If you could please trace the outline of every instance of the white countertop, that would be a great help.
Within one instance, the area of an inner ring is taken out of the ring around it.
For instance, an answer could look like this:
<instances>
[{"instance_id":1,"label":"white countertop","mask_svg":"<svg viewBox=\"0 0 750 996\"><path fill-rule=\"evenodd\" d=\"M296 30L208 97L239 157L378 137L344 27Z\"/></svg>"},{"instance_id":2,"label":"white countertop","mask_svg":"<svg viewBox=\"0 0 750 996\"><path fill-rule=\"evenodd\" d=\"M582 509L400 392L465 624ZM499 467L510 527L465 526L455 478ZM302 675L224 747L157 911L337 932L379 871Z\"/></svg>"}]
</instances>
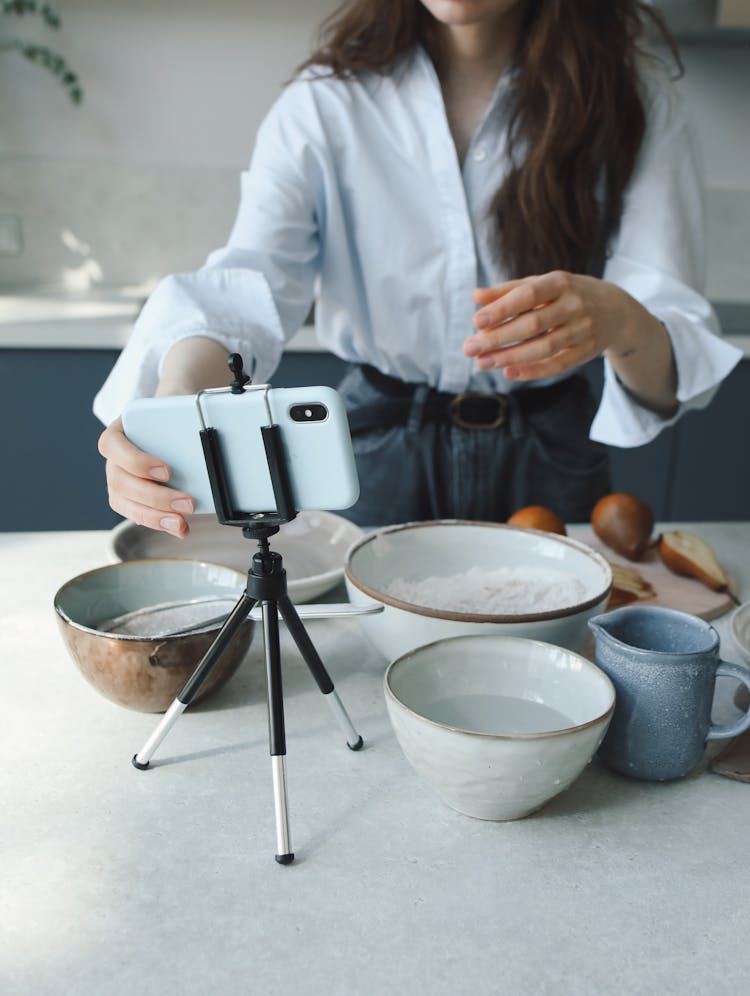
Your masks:
<instances>
[{"instance_id":1,"label":"white countertop","mask_svg":"<svg viewBox=\"0 0 750 996\"><path fill-rule=\"evenodd\" d=\"M0 348L44 349L121 349L127 341L148 289L126 287L96 290L86 294L71 294L66 296L50 291L36 293L0 294ZM726 302L718 306L730 319L725 325L726 340L741 349L746 357L750 356L750 301ZM322 352L326 349L319 344L313 326L303 326L286 347L287 351ZM736 314L748 315L747 326L741 321L739 332Z\"/></svg>"},{"instance_id":2,"label":"white countertop","mask_svg":"<svg viewBox=\"0 0 750 996\"><path fill-rule=\"evenodd\" d=\"M222 690L181 717L147 772L136 772L129 760L154 729L157 717L120 709L95 693L79 675L61 643L52 608L53 593L66 579L106 562L104 532L0 534L2 776L0 989L4 996L81 996L291 994L338 996L539 994L587 996L741 993L748 979L750 787L703 770L675 784L629 781L593 762L574 785L532 818L503 824L474 821L446 808L408 766L390 730L382 692L385 662L363 637L356 620L308 623L308 628L367 747L357 754L349 751L296 651L282 632L291 834L297 861L287 868L276 864L260 633L241 669ZM750 523L695 525L750 598ZM726 637L726 618L715 625Z\"/></svg>"},{"instance_id":3,"label":"white countertop","mask_svg":"<svg viewBox=\"0 0 750 996\"><path fill-rule=\"evenodd\" d=\"M52 292L0 295L0 348L44 349L121 349L127 342L148 290L135 288L121 289L63 296ZM304 326L286 348L292 351L323 351L311 326Z\"/></svg>"}]
</instances>

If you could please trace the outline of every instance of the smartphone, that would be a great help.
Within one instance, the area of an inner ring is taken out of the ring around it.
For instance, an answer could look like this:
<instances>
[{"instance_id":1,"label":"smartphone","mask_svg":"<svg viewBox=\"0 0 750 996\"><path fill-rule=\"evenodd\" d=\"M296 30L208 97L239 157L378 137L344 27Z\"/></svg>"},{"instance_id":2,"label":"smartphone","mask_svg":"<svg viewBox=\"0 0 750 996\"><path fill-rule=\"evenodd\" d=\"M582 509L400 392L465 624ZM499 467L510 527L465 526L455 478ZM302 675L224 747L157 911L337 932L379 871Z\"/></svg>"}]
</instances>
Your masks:
<instances>
[{"instance_id":1,"label":"smartphone","mask_svg":"<svg viewBox=\"0 0 750 996\"><path fill-rule=\"evenodd\" d=\"M269 409L273 425L278 423L296 511L348 509L359 497L359 485L345 407L338 392L326 386L292 388L253 388L234 395L231 391L203 392L199 395L139 399L130 403L122 414L125 435L137 447L164 461L172 470L169 485L193 496L197 514L215 510L199 432L204 425L217 431L234 508L248 512L275 511L276 505L260 427L269 424Z\"/></svg>"}]
</instances>

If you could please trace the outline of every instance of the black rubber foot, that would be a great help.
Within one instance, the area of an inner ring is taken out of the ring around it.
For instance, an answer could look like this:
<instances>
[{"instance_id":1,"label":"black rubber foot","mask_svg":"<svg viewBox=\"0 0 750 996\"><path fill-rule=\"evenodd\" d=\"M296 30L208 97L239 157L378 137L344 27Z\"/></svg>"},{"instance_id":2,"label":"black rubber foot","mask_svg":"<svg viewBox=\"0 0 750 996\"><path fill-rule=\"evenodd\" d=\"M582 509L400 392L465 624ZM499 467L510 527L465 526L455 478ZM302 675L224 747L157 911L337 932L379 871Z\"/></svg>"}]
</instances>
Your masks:
<instances>
[{"instance_id":1,"label":"black rubber foot","mask_svg":"<svg viewBox=\"0 0 750 996\"><path fill-rule=\"evenodd\" d=\"M149 762L142 763L137 760L137 754L135 754L132 759L132 763L134 767L140 770L146 770L149 766Z\"/></svg>"},{"instance_id":2,"label":"black rubber foot","mask_svg":"<svg viewBox=\"0 0 750 996\"><path fill-rule=\"evenodd\" d=\"M360 736L355 744L349 744L347 741L347 745L351 751L356 751L360 750L363 746L363 740L361 736Z\"/></svg>"},{"instance_id":3,"label":"black rubber foot","mask_svg":"<svg viewBox=\"0 0 750 996\"><path fill-rule=\"evenodd\" d=\"M291 864L294 860L294 852L285 854L278 855L280 854L275 855L275 859L277 863L285 865Z\"/></svg>"}]
</instances>

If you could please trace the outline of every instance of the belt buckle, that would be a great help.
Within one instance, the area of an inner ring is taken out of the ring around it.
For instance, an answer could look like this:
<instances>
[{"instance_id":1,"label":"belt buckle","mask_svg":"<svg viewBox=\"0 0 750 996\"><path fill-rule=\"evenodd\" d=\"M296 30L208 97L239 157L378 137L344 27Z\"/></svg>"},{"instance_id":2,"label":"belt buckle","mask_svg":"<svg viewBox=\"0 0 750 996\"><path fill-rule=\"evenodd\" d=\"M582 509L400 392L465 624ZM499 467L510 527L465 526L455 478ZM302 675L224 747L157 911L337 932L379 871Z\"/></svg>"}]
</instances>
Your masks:
<instances>
[{"instance_id":1,"label":"belt buckle","mask_svg":"<svg viewBox=\"0 0 750 996\"><path fill-rule=\"evenodd\" d=\"M461 428L466 429L493 430L499 428L506 422L507 400L504 396L496 394L488 394L480 392L468 391L456 395L450 402L450 413L453 423ZM463 403L473 399L481 399L492 400L496 406L496 413L493 419L486 421L469 421L464 415L462 409Z\"/></svg>"}]
</instances>

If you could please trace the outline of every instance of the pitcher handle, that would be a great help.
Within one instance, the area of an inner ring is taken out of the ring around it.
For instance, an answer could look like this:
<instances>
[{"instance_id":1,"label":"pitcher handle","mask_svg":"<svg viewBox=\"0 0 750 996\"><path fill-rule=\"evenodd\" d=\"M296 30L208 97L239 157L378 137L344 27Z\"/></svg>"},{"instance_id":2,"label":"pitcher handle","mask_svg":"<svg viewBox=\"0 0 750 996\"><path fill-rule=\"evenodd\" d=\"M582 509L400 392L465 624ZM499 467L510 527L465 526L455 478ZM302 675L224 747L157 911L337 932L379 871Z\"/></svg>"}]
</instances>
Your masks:
<instances>
[{"instance_id":1,"label":"pitcher handle","mask_svg":"<svg viewBox=\"0 0 750 996\"><path fill-rule=\"evenodd\" d=\"M723 725L712 725L707 734L707 739L724 739L737 736L750 728L750 709L733 724ZM750 670L741 666L721 660L716 671L717 675L723 675L731 677L741 682L750 690Z\"/></svg>"}]
</instances>

